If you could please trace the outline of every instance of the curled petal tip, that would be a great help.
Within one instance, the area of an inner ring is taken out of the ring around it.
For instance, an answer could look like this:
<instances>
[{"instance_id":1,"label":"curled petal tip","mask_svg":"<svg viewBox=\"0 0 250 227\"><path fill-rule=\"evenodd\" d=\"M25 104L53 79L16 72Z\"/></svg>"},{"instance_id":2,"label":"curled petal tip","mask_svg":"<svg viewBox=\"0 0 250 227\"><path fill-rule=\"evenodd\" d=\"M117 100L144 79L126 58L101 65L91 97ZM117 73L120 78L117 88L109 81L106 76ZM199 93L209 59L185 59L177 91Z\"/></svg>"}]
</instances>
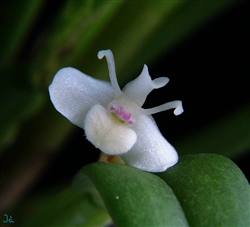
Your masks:
<instances>
[{"instance_id":1,"label":"curled petal tip","mask_svg":"<svg viewBox=\"0 0 250 227\"><path fill-rule=\"evenodd\" d=\"M98 58L101 59L103 58L105 54L104 55L103 51L99 51L97 55Z\"/></svg>"},{"instance_id":2,"label":"curled petal tip","mask_svg":"<svg viewBox=\"0 0 250 227\"><path fill-rule=\"evenodd\" d=\"M100 60L101 59L106 55L110 54L111 53L112 54L111 50L109 49L105 50L102 50L98 52L97 56Z\"/></svg>"},{"instance_id":3,"label":"curled petal tip","mask_svg":"<svg viewBox=\"0 0 250 227\"><path fill-rule=\"evenodd\" d=\"M184 111L182 105L181 103L181 105L177 107L174 111L174 113L176 116L182 114Z\"/></svg>"},{"instance_id":4,"label":"curled petal tip","mask_svg":"<svg viewBox=\"0 0 250 227\"><path fill-rule=\"evenodd\" d=\"M174 113L176 116L182 114L184 112L182 104L182 101L176 101L177 103L177 105L174 111Z\"/></svg>"},{"instance_id":5,"label":"curled petal tip","mask_svg":"<svg viewBox=\"0 0 250 227\"><path fill-rule=\"evenodd\" d=\"M175 101L169 102L159 106L153 108L147 109L142 109L142 113L146 115L148 115L160 112L171 109L175 109L174 112L175 115L179 115L184 111L182 105L182 101L177 100Z\"/></svg>"}]
</instances>

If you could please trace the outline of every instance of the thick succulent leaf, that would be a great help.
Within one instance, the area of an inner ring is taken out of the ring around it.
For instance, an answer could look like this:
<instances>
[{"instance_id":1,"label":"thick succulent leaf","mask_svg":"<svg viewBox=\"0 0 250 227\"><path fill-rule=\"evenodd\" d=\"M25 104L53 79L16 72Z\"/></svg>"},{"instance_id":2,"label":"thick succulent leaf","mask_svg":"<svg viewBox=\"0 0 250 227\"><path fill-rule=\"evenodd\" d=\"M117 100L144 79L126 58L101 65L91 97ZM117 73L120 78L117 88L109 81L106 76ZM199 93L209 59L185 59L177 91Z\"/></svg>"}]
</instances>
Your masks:
<instances>
[{"instance_id":1,"label":"thick succulent leaf","mask_svg":"<svg viewBox=\"0 0 250 227\"><path fill-rule=\"evenodd\" d=\"M110 83L105 81L98 80L83 73L76 69L69 67L61 69L57 72L49 88L50 97L52 102L57 110L68 119L73 123L80 127L83 127L84 119L87 113L95 104L99 104L105 107L112 101L114 97L114 93Z\"/></svg>"},{"instance_id":2,"label":"thick succulent leaf","mask_svg":"<svg viewBox=\"0 0 250 227\"><path fill-rule=\"evenodd\" d=\"M137 135L137 141L130 151L124 154L120 155L120 156L127 164L140 169L151 172L161 172L174 165L178 160L178 155L176 151L172 145L163 137L158 128L152 117L144 115L140 115L137 122L133 128Z\"/></svg>"},{"instance_id":3,"label":"thick succulent leaf","mask_svg":"<svg viewBox=\"0 0 250 227\"><path fill-rule=\"evenodd\" d=\"M127 226L188 226L185 216L179 203L170 187L162 180L157 176L125 165L114 163L99 163L101 162L88 165L79 171L74 180L73 185L77 185L78 189L81 184L84 187L86 176L91 180L99 192L104 201L110 215L113 220L116 227Z\"/></svg>"},{"instance_id":4,"label":"thick succulent leaf","mask_svg":"<svg viewBox=\"0 0 250 227\"><path fill-rule=\"evenodd\" d=\"M237 227L246 226L250 226L249 212L250 208L250 187L244 175L236 165L229 159L219 155L213 154L200 154L196 155L190 155L182 157L178 163L167 171L158 175L166 181L168 185L172 188L184 211L189 224L194 227L209 226L213 227L226 226L232 226Z\"/></svg>"}]
</instances>

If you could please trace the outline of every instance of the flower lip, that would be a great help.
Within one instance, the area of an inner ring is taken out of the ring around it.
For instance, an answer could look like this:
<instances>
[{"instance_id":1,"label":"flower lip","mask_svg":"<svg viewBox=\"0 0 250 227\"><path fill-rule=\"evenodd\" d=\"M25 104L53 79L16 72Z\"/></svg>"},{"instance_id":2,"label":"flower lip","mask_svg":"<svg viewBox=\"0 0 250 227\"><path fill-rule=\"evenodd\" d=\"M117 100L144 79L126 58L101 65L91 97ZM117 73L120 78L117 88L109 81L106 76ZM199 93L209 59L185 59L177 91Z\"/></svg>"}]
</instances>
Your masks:
<instances>
[{"instance_id":1,"label":"flower lip","mask_svg":"<svg viewBox=\"0 0 250 227\"><path fill-rule=\"evenodd\" d=\"M84 127L87 139L97 148L109 155L119 155L127 152L133 147L137 140L137 135L135 131L131 128L114 120L114 117L102 106L97 104L92 107L87 114L85 118Z\"/></svg>"}]
</instances>

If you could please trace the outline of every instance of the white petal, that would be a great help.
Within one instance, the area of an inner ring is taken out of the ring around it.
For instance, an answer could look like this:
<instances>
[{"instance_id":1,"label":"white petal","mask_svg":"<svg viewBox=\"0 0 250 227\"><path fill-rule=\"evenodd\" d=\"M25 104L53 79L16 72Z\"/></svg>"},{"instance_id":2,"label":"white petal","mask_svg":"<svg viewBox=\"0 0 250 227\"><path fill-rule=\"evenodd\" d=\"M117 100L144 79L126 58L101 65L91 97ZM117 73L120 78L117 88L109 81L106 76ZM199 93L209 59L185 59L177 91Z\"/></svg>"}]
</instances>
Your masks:
<instances>
[{"instance_id":1,"label":"white petal","mask_svg":"<svg viewBox=\"0 0 250 227\"><path fill-rule=\"evenodd\" d=\"M55 107L59 112L73 123L80 127L83 127L84 118L90 108L96 104L100 104L106 106L112 101L114 97L114 93L110 83L93 78L83 73L76 69L69 67L61 69L57 72L49 88L50 98Z\"/></svg>"},{"instance_id":2,"label":"white petal","mask_svg":"<svg viewBox=\"0 0 250 227\"><path fill-rule=\"evenodd\" d=\"M137 137L136 133L130 128L123 124L119 123L117 119L113 118L107 110L100 105L94 105L87 114L85 119L84 126L85 131L87 139L97 148L98 148L105 153L111 155L115 155L124 153L131 149L134 144L135 144Z\"/></svg>"},{"instance_id":3,"label":"white petal","mask_svg":"<svg viewBox=\"0 0 250 227\"><path fill-rule=\"evenodd\" d=\"M122 96L122 92L120 88L117 80L115 68L115 64L114 57L112 51L108 49L109 50L103 50L98 52L98 58L101 59L105 56L106 56L106 58L108 66L110 79L112 87L113 87L116 98L118 98Z\"/></svg>"},{"instance_id":4,"label":"white petal","mask_svg":"<svg viewBox=\"0 0 250 227\"><path fill-rule=\"evenodd\" d=\"M175 115L179 115L184 112L182 105L182 101L176 100L177 101L172 101L161 105L153 108L147 109L141 109L141 113L146 115L150 115L156 113L171 109L175 109L174 112Z\"/></svg>"},{"instance_id":5,"label":"white petal","mask_svg":"<svg viewBox=\"0 0 250 227\"><path fill-rule=\"evenodd\" d=\"M144 67L141 73L137 78L130 82L124 87L123 92L126 94L140 106L142 106L145 101L148 94L154 89L160 88L164 86L168 83L169 79L166 77L162 77L152 80L150 76L148 70L148 68L145 64Z\"/></svg>"},{"instance_id":6,"label":"white petal","mask_svg":"<svg viewBox=\"0 0 250 227\"><path fill-rule=\"evenodd\" d=\"M137 141L130 151L119 156L124 160L126 164L137 168L143 170L151 172L161 172L172 166L177 163L178 159L178 155L176 151L167 141L162 135L159 130L156 124L151 116L140 115L139 119L135 125L134 129L137 135Z\"/></svg>"}]
</instances>

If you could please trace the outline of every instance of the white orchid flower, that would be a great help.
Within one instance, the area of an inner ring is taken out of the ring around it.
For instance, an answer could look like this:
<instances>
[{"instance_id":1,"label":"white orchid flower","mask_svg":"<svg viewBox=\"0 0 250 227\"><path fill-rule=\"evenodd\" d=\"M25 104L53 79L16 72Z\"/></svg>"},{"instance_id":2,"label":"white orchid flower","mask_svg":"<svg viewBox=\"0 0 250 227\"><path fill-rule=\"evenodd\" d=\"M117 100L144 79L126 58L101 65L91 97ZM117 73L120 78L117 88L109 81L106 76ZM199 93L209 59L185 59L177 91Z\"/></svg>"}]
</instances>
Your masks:
<instances>
[{"instance_id":1,"label":"white orchid flower","mask_svg":"<svg viewBox=\"0 0 250 227\"><path fill-rule=\"evenodd\" d=\"M50 98L56 109L64 116L74 124L84 129L88 140L97 148L109 155L118 155L129 165L150 172L161 172L177 163L178 157L176 150L172 147L162 135L151 115L155 113L174 108L174 114L178 115L183 112L182 101L172 101L154 108L148 109L143 109L142 106L145 101L148 94L154 89L160 88L168 84L169 78L163 77L151 80L146 64L140 75L134 80L130 82L121 90L118 84L116 76L114 59L111 50L104 50L98 52L98 59L106 57L109 70L110 79L111 83L93 78L71 67L63 68L57 72L49 88Z\"/></svg>"}]
</instances>

